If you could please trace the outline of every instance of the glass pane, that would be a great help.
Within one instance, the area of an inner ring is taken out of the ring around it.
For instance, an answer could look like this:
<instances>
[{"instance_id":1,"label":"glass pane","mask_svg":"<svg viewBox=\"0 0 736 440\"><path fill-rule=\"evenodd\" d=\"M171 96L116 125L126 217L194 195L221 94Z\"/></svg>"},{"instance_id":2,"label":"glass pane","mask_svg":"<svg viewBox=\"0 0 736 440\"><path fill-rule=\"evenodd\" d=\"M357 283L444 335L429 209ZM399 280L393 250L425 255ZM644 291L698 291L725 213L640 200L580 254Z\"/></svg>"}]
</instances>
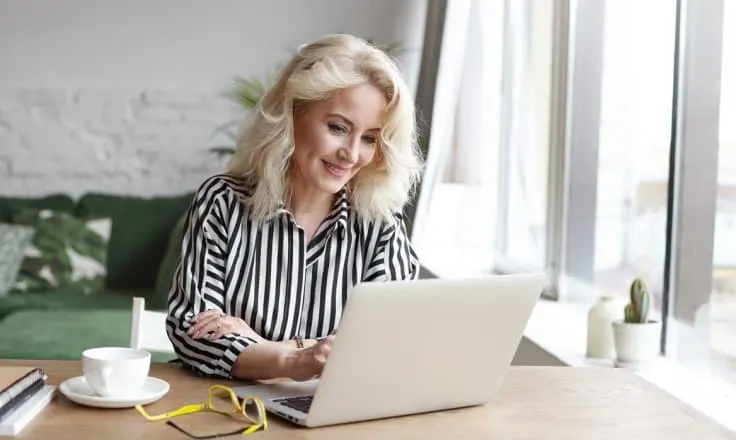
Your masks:
<instances>
[{"instance_id":1,"label":"glass pane","mask_svg":"<svg viewBox=\"0 0 736 440\"><path fill-rule=\"evenodd\" d=\"M725 372L736 381L736 125L732 124L736 117L736 1L724 1L721 90L719 162L716 217L715 221L713 269L713 289L711 297L711 309L710 342L713 360L717 366L726 367Z\"/></svg>"},{"instance_id":2,"label":"glass pane","mask_svg":"<svg viewBox=\"0 0 736 440\"><path fill-rule=\"evenodd\" d=\"M595 264L595 285L608 293L624 297L634 277L640 276L645 279L652 294L656 313L661 313L662 287L666 238L668 167L670 147L676 7L676 0L618 0L614 2L606 2L605 19L599 160L597 198Z\"/></svg>"}]
</instances>

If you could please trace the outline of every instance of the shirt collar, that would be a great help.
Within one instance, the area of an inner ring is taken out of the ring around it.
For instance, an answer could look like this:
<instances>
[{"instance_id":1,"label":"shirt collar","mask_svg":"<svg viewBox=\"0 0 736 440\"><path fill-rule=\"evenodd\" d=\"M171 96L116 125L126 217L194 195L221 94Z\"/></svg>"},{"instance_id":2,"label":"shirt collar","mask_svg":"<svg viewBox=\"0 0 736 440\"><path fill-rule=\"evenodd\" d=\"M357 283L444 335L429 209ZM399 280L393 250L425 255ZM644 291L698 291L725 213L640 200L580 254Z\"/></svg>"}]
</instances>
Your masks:
<instances>
[{"instance_id":1,"label":"shirt collar","mask_svg":"<svg viewBox=\"0 0 736 440\"><path fill-rule=\"evenodd\" d=\"M347 188L342 188L339 192L327 216L333 222L331 226L333 232L336 231L343 237L347 228L350 208L350 205ZM294 221L293 214L286 208L284 203L280 202L277 210L277 214L284 215L292 221Z\"/></svg>"},{"instance_id":2,"label":"shirt collar","mask_svg":"<svg viewBox=\"0 0 736 440\"><path fill-rule=\"evenodd\" d=\"M343 188L338 195L333 205L330 215L334 214L337 210L337 215L334 228L344 237L345 231L347 229L350 206L347 189Z\"/></svg>"}]
</instances>

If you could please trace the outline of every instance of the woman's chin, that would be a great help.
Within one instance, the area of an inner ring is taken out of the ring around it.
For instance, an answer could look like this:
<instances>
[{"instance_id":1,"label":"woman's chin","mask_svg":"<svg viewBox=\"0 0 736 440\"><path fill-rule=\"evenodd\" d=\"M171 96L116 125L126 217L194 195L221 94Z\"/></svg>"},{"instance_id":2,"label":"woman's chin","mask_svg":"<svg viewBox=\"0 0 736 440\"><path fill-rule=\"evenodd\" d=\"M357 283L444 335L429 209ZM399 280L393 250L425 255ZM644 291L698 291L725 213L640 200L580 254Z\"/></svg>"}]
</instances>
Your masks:
<instances>
[{"instance_id":1,"label":"woman's chin","mask_svg":"<svg viewBox=\"0 0 736 440\"><path fill-rule=\"evenodd\" d=\"M318 187L323 191L328 192L334 194L339 192L346 185L349 180L350 175L340 176L336 176L332 174L328 173L324 173L318 180Z\"/></svg>"},{"instance_id":2,"label":"woman's chin","mask_svg":"<svg viewBox=\"0 0 736 440\"><path fill-rule=\"evenodd\" d=\"M322 187L323 191L324 191L331 194L336 194L340 192L343 188L345 184L336 185L338 184L334 184L330 185L326 185Z\"/></svg>"},{"instance_id":3,"label":"woman's chin","mask_svg":"<svg viewBox=\"0 0 736 440\"><path fill-rule=\"evenodd\" d=\"M337 179L334 178L330 179L320 179L318 186L319 189L327 193L334 194L339 193L343 188L347 182L344 181L344 179Z\"/></svg>"}]
</instances>

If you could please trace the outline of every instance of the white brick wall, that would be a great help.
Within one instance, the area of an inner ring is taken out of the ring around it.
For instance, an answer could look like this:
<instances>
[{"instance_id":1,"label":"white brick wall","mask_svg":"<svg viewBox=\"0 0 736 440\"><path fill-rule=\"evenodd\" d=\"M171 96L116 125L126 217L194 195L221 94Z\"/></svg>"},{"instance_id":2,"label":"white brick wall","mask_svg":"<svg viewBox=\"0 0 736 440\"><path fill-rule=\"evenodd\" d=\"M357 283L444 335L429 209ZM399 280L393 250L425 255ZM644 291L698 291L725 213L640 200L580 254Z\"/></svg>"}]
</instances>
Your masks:
<instances>
[{"instance_id":1,"label":"white brick wall","mask_svg":"<svg viewBox=\"0 0 736 440\"><path fill-rule=\"evenodd\" d=\"M211 137L216 127L234 119L242 119L242 111L215 93L185 91L81 89L73 90L50 90L0 90L0 192L4 195L33 195L61 191L76 197L88 191L143 195L176 194L192 190L206 177L223 169L225 161L208 152L208 147L229 142L223 136Z\"/></svg>"},{"instance_id":2,"label":"white brick wall","mask_svg":"<svg viewBox=\"0 0 736 440\"><path fill-rule=\"evenodd\" d=\"M264 78L277 64L285 62L297 46L330 32L350 32L385 44L397 42L409 50L399 63L413 89L418 72L427 0L273 0L263 1L221 0L206 2L199 0L126 0L123 4L93 0L1 0L0 5L0 195L38 195L61 191L77 196L91 190L136 195L176 194L192 190L206 177L223 169L224 163L206 150L217 141L209 138L216 126L228 122L235 114L219 93L230 85L234 76Z\"/></svg>"}]
</instances>

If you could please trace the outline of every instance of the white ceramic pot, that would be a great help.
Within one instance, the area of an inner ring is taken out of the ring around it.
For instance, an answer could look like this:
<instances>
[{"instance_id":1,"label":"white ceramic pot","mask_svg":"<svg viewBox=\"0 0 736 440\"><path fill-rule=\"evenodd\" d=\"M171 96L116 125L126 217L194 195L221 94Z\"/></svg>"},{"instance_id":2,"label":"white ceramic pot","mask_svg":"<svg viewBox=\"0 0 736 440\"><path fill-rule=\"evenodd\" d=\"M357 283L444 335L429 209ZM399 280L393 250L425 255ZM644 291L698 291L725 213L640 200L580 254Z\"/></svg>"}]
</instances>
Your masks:
<instances>
[{"instance_id":1,"label":"white ceramic pot","mask_svg":"<svg viewBox=\"0 0 736 440\"><path fill-rule=\"evenodd\" d=\"M617 363L624 365L639 365L653 360L659 355L660 349L660 338L661 330L660 323L656 321L650 321L646 323L628 323L618 320L613 322L614 343L616 352L616 357Z\"/></svg>"}]
</instances>

